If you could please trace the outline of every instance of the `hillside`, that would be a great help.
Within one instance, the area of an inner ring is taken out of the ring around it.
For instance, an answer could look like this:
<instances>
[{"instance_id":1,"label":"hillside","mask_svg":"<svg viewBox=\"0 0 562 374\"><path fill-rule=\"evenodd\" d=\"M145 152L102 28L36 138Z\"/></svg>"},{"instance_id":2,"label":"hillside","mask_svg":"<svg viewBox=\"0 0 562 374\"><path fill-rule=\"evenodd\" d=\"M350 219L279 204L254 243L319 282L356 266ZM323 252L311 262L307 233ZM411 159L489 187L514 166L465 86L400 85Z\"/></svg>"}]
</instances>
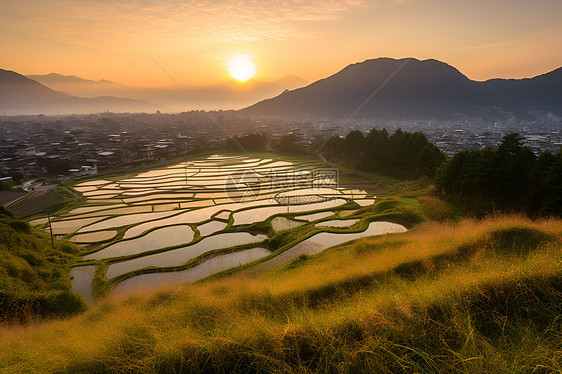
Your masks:
<instances>
[{"instance_id":1,"label":"hillside","mask_svg":"<svg viewBox=\"0 0 562 374\"><path fill-rule=\"evenodd\" d=\"M79 249L71 243L56 241L53 249L49 236L30 227L28 223L17 219L9 212L0 207L0 323L23 321L37 317L60 317L78 313L85 310L85 304L81 298L70 291L71 287L68 271L70 262L76 260Z\"/></svg>"},{"instance_id":2,"label":"hillside","mask_svg":"<svg viewBox=\"0 0 562 374\"><path fill-rule=\"evenodd\" d=\"M139 112L154 111L158 109L156 105L146 101L108 96L100 96L92 98L83 98L56 91L22 75L12 71L0 69L0 111L9 114L66 114L110 111L121 112Z\"/></svg>"},{"instance_id":3,"label":"hillside","mask_svg":"<svg viewBox=\"0 0 562 374\"><path fill-rule=\"evenodd\" d=\"M386 235L340 246L311 257L302 256L282 268L265 273L239 272L224 278L218 278L121 300L107 299L81 316L69 320L46 323L34 329L0 328L0 370L7 373L32 372L76 372L87 373L120 372L430 372L529 372L537 369L545 372L560 371L562 340L560 328L562 285L562 220L533 221L517 216L498 216L479 221L465 219L457 223L439 223L429 220L407 233ZM428 217L450 217L444 204L413 182L402 186L402 195L390 197L369 208L378 213L407 212Z\"/></svg>"},{"instance_id":4,"label":"hillside","mask_svg":"<svg viewBox=\"0 0 562 374\"><path fill-rule=\"evenodd\" d=\"M333 75L302 88L286 92L274 98L262 101L243 110L244 114L262 116L301 117L305 115L336 118L427 119L437 118L448 119L460 116L492 116L510 113L517 116L525 117L538 110L562 115L562 68L530 79L495 79L482 82L472 81L453 67L437 60L419 60L412 58L403 59L379 58L350 65Z\"/></svg>"}]
</instances>

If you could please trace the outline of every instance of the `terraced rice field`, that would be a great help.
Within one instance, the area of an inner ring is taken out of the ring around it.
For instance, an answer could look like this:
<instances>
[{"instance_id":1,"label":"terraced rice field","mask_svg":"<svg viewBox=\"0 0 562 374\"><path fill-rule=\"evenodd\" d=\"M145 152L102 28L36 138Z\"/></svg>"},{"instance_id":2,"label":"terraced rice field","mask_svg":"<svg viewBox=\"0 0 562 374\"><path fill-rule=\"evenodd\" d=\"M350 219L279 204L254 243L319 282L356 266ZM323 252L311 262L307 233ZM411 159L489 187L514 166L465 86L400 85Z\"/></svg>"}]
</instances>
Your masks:
<instances>
[{"instance_id":1,"label":"terraced rice field","mask_svg":"<svg viewBox=\"0 0 562 374\"><path fill-rule=\"evenodd\" d=\"M241 250L234 253L226 253L215 256L200 264L188 269L171 273L155 273L143 274L123 281L117 284L114 290L115 294L121 296L129 294L152 287L158 288L167 283L174 283L193 282L206 277L212 274L252 262L270 254L269 250L265 248L257 247L248 249Z\"/></svg>"},{"instance_id":2,"label":"terraced rice field","mask_svg":"<svg viewBox=\"0 0 562 374\"><path fill-rule=\"evenodd\" d=\"M293 162L237 156L223 156L215 155L202 160L188 161L116 180L96 180L79 183L73 188L85 198L84 202L52 219L53 232L84 246L83 265L72 269L73 287L89 301L93 300L91 284L96 274L104 273L102 281L111 286L116 293L124 294L162 283L192 281L207 277L215 273L246 264L277 264L309 247L314 237L314 252L340 243L367 235L401 231L403 227L393 224L375 230L372 226L362 225L363 231L346 233L341 231L359 222L359 218L309 223L330 217L335 218L341 217L338 212L354 212L375 202L375 197L362 190L339 188L336 180L316 171L323 166L314 161ZM275 231L289 232L303 227L319 232L312 237L283 250L280 256L271 256L274 249L268 242ZM35 220L36 224L44 224L44 220ZM339 232L329 232L334 226Z\"/></svg>"},{"instance_id":3,"label":"terraced rice field","mask_svg":"<svg viewBox=\"0 0 562 374\"><path fill-rule=\"evenodd\" d=\"M359 222L359 219L351 219L347 220L337 220L321 221L314 226L319 227L323 226L330 227L348 227L353 225L358 222Z\"/></svg>"},{"instance_id":4,"label":"terraced rice field","mask_svg":"<svg viewBox=\"0 0 562 374\"><path fill-rule=\"evenodd\" d=\"M251 271L266 271L282 265L302 255L314 255L326 249L349 241L366 237L391 233L398 233L407 231L405 227L398 224L386 222L371 222L365 231L357 232L342 233L322 232L316 234L294 245L279 255L257 265Z\"/></svg>"},{"instance_id":5,"label":"terraced rice field","mask_svg":"<svg viewBox=\"0 0 562 374\"><path fill-rule=\"evenodd\" d=\"M117 232L116 230L107 230L103 231L98 231L89 233L81 234L77 234L71 237L71 241L78 243L97 243L106 241L112 239L116 236Z\"/></svg>"}]
</instances>

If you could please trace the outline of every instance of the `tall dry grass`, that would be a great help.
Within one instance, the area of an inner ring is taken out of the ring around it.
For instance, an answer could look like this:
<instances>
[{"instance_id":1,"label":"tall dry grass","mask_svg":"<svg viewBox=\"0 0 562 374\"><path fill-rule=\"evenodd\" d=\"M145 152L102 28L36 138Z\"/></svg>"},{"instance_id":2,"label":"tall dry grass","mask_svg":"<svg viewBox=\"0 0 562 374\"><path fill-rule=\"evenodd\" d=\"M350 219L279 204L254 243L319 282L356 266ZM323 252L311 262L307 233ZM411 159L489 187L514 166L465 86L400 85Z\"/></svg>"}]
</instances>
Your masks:
<instances>
[{"instance_id":1,"label":"tall dry grass","mask_svg":"<svg viewBox=\"0 0 562 374\"><path fill-rule=\"evenodd\" d=\"M456 223L426 223L411 232L371 238L330 250L292 266L261 275L242 274L174 289L170 287L123 299L109 298L83 315L71 319L24 326L0 328L0 367L3 372L218 372L225 371L260 372L282 371L291 372L480 372L561 371L562 337L560 326L562 291L562 221L553 219L532 221L518 215L489 217L483 221L466 220Z\"/></svg>"}]
</instances>

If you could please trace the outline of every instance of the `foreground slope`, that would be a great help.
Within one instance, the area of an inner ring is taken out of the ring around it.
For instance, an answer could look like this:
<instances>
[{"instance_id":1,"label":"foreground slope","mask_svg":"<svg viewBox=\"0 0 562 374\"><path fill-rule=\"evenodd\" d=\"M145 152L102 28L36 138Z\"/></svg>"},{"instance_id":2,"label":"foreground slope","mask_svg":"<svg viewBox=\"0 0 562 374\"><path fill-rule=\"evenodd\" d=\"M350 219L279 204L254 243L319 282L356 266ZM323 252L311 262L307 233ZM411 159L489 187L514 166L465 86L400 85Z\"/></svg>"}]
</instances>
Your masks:
<instances>
[{"instance_id":1,"label":"foreground slope","mask_svg":"<svg viewBox=\"0 0 562 374\"><path fill-rule=\"evenodd\" d=\"M5 328L0 330L0 367L5 372L233 372L337 372L474 372L561 371L562 333L560 327L562 287L562 220L531 221L517 216L499 216L480 221L467 220L454 224L427 222L411 232L366 239L310 257L303 256L282 268L260 275L239 274L121 300L107 300L80 317L26 328ZM430 198L420 204L409 198L392 198L373 206L378 211L415 210L435 213L439 204Z\"/></svg>"},{"instance_id":2,"label":"foreground slope","mask_svg":"<svg viewBox=\"0 0 562 374\"><path fill-rule=\"evenodd\" d=\"M61 317L83 312L86 308L84 301L77 295L71 292L71 285L69 275L69 264L77 259L78 248L70 243L61 241L51 242L49 236L44 233L30 227L27 222L17 219L9 212L0 207L0 322L18 322L37 317Z\"/></svg>"}]
</instances>

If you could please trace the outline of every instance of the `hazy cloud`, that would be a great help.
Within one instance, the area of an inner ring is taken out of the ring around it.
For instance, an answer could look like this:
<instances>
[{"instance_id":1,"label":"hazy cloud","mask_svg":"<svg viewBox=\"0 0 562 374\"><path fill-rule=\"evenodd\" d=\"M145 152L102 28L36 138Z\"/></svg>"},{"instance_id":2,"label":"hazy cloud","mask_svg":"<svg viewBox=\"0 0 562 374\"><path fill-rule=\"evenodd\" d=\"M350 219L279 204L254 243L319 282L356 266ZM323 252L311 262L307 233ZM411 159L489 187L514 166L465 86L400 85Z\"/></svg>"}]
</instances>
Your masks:
<instances>
[{"instance_id":1,"label":"hazy cloud","mask_svg":"<svg viewBox=\"0 0 562 374\"><path fill-rule=\"evenodd\" d=\"M470 50L474 50L492 48L502 47L513 43L513 41L500 41L502 42L497 42L485 44L469 46L468 46L463 49Z\"/></svg>"},{"instance_id":2,"label":"hazy cloud","mask_svg":"<svg viewBox=\"0 0 562 374\"><path fill-rule=\"evenodd\" d=\"M33 32L57 41L90 46L94 45L119 48L125 45L138 47L155 45L180 48L184 45L200 42L209 43L257 41L264 39L281 39L312 36L301 28L300 23L336 20L348 9L365 3L358 0L292 0L276 1L270 0L222 1L138 0L128 1L82 0L44 1L32 0L8 5L16 16L24 17L26 32Z\"/></svg>"}]
</instances>

